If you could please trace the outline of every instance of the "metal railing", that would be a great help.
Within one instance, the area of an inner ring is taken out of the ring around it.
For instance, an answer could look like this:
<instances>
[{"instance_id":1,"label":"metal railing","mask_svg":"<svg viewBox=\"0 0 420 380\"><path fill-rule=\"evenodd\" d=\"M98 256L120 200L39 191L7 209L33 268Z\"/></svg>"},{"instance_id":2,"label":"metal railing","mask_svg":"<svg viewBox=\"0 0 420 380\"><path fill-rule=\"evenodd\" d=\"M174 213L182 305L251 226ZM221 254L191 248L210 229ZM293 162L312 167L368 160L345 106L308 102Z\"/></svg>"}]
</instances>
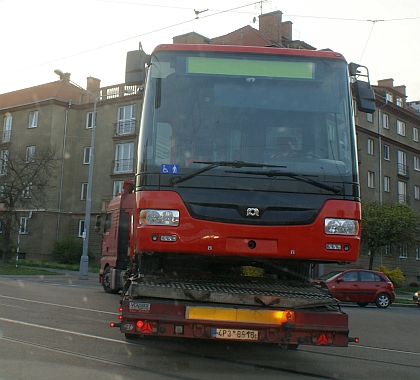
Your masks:
<instances>
[{"instance_id":1,"label":"metal railing","mask_svg":"<svg viewBox=\"0 0 420 380\"><path fill-rule=\"evenodd\" d=\"M119 159L114 161L114 174L117 173L122 173L133 172L134 168L134 159L130 158L132 159Z\"/></svg>"},{"instance_id":2,"label":"metal railing","mask_svg":"<svg viewBox=\"0 0 420 380\"><path fill-rule=\"evenodd\" d=\"M117 125L116 136L126 135L130 135L134 134L135 131L136 121L135 119L129 119L127 120L122 120L118 121Z\"/></svg>"}]
</instances>

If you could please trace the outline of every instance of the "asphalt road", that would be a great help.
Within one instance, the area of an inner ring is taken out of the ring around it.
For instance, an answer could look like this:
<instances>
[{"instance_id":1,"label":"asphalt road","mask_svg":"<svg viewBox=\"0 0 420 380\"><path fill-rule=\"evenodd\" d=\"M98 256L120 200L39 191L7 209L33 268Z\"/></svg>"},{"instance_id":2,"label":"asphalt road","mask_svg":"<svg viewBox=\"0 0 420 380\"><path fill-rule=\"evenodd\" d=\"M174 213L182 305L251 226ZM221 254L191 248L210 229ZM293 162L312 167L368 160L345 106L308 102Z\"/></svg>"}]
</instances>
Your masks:
<instances>
[{"instance_id":1,"label":"asphalt road","mask_svg":"<svg viewBox=\"0 0 420 380\"><path fill-rule=\"evenodd\" d=\"M391 307L382 310L372 306L364 308L349 305L343 308L349 315L351 336L358 336L361 342L345 348L311 347L302 346L296 351L285 351L275 347L241 343L167 339L145 339L128 343L118 329L109 328L109 321L117 321L117 313L119 296L105 293L98 283L97 275L91 274L89 280L78 280L77 273L70 272L61 276L27 277L0 276L0 380L35 379L147 379L201 379L205 380L226 379L306 379L310 378L343 379L418 379L420 372L420 346L418 334L420 307Z\"/></svg>"}]
</instances>

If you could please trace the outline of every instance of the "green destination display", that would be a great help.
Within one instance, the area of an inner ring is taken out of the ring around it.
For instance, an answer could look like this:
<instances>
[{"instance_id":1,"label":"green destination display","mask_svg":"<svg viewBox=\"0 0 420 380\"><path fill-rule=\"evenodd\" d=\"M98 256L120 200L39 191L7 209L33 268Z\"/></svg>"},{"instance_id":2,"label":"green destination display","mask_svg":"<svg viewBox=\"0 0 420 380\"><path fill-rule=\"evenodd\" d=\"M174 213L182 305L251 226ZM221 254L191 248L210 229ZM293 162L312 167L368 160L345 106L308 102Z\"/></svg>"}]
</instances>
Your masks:
<instances>
[{"instance_id":1,"label":"green destination display","mask_svg":"<svg viewBox=\"0 0 420 380\"><path fill-rule=\"evenodd\" d=\"M305 79L313 79L314 63L310 62L286 61L276 61L243 59L225 58L189 57L187 57L187 73L200 74L229 75L263 77L294 78Z\"/></svg>"}]
</instances>

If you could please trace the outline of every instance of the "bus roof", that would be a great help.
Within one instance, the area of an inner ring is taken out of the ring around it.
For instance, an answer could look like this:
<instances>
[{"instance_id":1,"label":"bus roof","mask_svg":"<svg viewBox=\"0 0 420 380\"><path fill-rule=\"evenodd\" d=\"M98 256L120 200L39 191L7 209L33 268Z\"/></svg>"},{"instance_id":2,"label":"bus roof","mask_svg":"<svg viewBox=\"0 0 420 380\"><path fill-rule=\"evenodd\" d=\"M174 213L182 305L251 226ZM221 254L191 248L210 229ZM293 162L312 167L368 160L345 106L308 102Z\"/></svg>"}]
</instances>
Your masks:
<instances>
[{"instance_id":1,"label":"bus roof","mask_svg":"<svg viewBox=\"0 0 420 380\"><path fill-rule=\"evenodd\" d=\"M201 44L161 44L154 49L153 53L160 51L192 51L215 52L249 53L253 54L282 55L307 57L322 58L330 58L342 60L346 61L342 54L328 50L315 50L295 49L272 47L243 46L237 45L223 45Z\"/></svg>"}]
</instances>

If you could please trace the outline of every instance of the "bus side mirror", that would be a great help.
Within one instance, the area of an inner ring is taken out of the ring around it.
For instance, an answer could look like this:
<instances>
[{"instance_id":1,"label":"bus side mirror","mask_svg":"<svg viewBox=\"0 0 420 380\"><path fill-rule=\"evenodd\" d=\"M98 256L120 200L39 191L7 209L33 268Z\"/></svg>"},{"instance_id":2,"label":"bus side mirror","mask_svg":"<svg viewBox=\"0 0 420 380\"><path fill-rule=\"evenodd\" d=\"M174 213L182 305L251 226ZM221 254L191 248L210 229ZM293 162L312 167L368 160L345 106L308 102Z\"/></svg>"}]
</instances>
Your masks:
<instances>
[{"instance_id":1,"label":"bus side mirror","mask_svg":"<svg viewBox=\"0 0 420 380\"><path fill-rule=\"evenodd\" d=\"M363 81L357 80L354 84L354 88L356 99L357 107L359 111L367 113L372 113L376 111L375 102L375 94L369 83Z\"/></svg>"},{"instance_id":2,"label":"bus side mirror","mask_svg":"<svg viewBox=\"0 0 420 380\"><path fill-rule=\"evenodd\" d=\"M348 64L349 73L353 80L353 88L356 100L357 107L359 111L372 114L376 110L375 105L375 94L370 84L369 77L369 72L367 67L356 63L352 63ZM364 77L368 80L366 81L362 81L357 78Z\"/></svg>"}]
</instances>

